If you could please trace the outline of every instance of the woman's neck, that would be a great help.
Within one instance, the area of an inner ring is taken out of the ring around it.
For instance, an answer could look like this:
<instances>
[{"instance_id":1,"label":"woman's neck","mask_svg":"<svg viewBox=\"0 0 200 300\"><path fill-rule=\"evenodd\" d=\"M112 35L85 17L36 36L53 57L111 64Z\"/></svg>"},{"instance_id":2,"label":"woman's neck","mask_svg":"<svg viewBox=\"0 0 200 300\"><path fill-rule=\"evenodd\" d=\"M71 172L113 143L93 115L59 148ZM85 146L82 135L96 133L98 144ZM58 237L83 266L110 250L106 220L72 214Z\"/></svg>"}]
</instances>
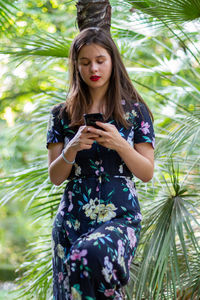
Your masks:
<instances>
[{"instance_id":1,"label":"woman's neck","mask_svg":"<svg viewBox=\"0 0 200 300\"><path fill-rule=\"evenodd\" d=\"M97 113L102 112L100 113L105 113L105 92L101 90L102 91L98 91L97 89L93 90L90 90L91 100L92 100L92 104L89 110L89 113Z\"/></svg>"}]
</instances>

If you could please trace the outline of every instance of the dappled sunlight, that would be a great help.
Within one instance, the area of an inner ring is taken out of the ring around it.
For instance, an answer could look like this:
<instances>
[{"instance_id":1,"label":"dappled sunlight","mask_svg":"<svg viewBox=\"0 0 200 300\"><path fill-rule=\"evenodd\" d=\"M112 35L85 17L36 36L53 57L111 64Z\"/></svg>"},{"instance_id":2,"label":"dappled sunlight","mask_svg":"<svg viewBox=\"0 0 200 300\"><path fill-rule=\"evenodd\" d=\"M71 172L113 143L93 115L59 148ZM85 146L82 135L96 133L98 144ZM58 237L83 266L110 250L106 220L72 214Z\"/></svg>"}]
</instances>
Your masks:
<instances>
[{"instance_id":1,"label":"dappled sunlight","mask_svg":"<svg viewBox=\"0 0 200 300\"><path fill-rule=\"evenodd\" d=\"M9 127L13 127L14 125L14 113L10 107L6 107L5 109L5 113L3 115L4 119L6 120L7 124Z\"/></svg>"}]
</instances>

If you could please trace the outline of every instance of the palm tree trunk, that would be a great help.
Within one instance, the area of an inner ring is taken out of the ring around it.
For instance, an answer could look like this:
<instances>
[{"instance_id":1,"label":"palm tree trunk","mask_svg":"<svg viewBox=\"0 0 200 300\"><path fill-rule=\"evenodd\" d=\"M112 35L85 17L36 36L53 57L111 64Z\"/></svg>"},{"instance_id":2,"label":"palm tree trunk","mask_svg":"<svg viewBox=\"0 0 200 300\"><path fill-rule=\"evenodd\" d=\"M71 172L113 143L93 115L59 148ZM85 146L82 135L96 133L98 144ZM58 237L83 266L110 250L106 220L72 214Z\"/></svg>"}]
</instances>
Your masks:
<instances>
[{"instance_id":1,"label":"palm tree trunk","mask_svg":"<svg viewBox=\"0 0 200 300\"><path fill-rule=\"evenodd\" d=\"M109 0L98 1L92 0L81 0L76 3L77 8L77 18L78 26L80 31L86 28L91 27L100 27L110 33L111 17L111 6L109 2Z\"/></svg>"}]
</instances>

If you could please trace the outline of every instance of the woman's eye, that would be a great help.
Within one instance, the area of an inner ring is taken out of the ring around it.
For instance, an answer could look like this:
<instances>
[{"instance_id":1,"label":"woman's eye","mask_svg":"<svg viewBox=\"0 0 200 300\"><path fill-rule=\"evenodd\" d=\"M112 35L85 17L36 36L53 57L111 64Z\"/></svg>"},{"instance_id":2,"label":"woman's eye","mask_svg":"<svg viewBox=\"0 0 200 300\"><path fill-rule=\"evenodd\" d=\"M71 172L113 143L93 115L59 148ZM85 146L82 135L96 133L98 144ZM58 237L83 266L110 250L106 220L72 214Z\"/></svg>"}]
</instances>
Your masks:
<instances>
[{"instance_id":1,"label":"woman's eye","mask_svg":"<svg viewBox=\"0 0 200 300\"><path fill-rule=\"evenodd\" d=\"M89 63L83 63L84 67L85 66L89 65Z\"/></svg>"},{"instance_id":2,"label":"woman's eye","mask_svg":"<svg viewBox=\"0 0 200 300\"><path fill-rule=\"evenodd\" d=\"M99 64L101 64L105 61L98 61Z\"/></svg>"}]
</instances>

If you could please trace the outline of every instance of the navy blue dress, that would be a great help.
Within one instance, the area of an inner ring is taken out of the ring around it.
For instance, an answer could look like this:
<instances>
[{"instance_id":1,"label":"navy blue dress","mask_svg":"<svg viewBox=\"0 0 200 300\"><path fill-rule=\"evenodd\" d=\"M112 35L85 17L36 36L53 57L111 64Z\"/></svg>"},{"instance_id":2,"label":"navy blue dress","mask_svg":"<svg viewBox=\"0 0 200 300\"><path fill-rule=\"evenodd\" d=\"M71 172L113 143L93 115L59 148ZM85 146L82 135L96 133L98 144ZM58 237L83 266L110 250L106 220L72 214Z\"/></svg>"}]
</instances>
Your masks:
<instances>
[{"instance_id":1,"label":"navy blue dress","mask_svg":"<svg viewBox=\"0 0 200 300\"><path fill-rule=\"evenodd\" d=\"M70 175L67 182L53 225L52 235L53 263L53 295L55 300L76 299L92 300L109 299L122 299L121 287L127 284L129 280L129 269L136 250L139 238L141 217L140 209L132 174L116 151L104 147L95 142L90 150L83 150L78 152ZM108 122L115 125L123 138L127 140L133 147L135 143L151 143L154 148L154 131L150 116L144 104L134 103L132 109L125 113L125 118L131 122L132 126L127 129L112 120ZM62 142L65 146L75 135L78 129L70 127L66 112L60 113L63 103L54 107L51 112L47 137L47 144Z\"/></svg>"}]
</instances>

